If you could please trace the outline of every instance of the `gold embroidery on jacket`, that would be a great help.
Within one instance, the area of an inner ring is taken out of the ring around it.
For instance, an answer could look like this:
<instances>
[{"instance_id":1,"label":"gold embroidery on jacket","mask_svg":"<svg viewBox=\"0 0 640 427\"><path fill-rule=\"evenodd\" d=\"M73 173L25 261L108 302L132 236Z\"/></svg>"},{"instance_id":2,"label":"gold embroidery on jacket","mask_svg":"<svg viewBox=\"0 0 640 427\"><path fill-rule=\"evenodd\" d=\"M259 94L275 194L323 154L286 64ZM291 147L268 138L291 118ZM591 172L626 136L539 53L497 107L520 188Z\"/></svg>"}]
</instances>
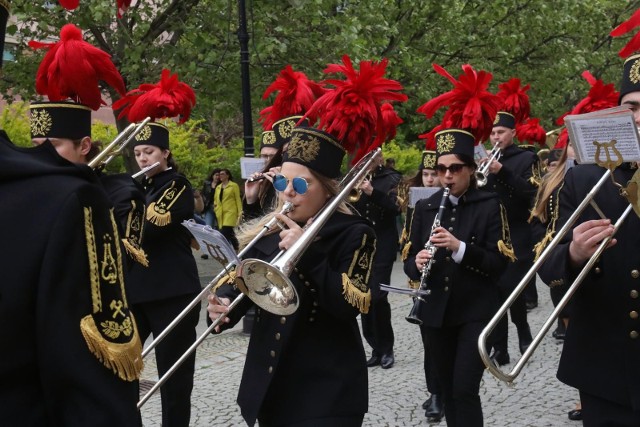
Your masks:
<instances>
[{"instance_id":1,"label":"gold embroidery on jacket","mask_svg":"<svg viewBox=\"0 0 640 427\"><path fill-rule=\"evenodd\" d=\"M158 226L164 226L171 223L171 214L170 209L187 187L183 186L179 191L175 187L176 183L174 180L168 189L166 189L158 201L150 203L145 217L152 223Z\"/></svg>"},{"instance_id":2,"label":"gold embroidery on jacket","mask_svg":"<svg viewBox=\"0 0 640 427\"><path fill-rule=\"evenodd\" d=\"M376 249L376 243L375 238L372 243L367 242L368 235L363 235L360 247L355 251L347 273L342 273L342 280L343 294L347 302L358 309L362 313L368 313L371 300L371 292L368 286L369 279L371 272L372 262Z\"/></svg>"}]
</instances>

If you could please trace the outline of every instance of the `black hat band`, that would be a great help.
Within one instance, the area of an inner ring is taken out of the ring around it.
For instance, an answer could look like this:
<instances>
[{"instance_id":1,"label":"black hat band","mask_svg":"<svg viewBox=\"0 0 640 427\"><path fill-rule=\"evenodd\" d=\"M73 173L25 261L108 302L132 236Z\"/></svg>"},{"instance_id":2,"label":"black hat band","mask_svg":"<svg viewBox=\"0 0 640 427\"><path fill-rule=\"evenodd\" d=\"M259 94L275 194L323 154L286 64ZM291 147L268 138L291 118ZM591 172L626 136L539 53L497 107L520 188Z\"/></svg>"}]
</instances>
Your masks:
<instances>
[{"instance_id":1,"label":"black hat band","mask_svg":"<svg viewBox=\"0 0 640 427\"><path fill-rule=\"evenodd\" d=\"M337 178L340 174L341 165L346 151L331 134L325 132L314 128L304 127L296 127L292 133L287 151L284 155L283 162L291 162L300 164L309 168L329 178Z\"/></svg>"},{"instance_id":2,"label":"black hat band","mask_svg":"<svg viewBox=\"0 0 640 427\"><path fill-rule=\"evenodd\" d=\"M475 137L467 131L460 129L447 129L436 133L435 137L436 143L436 155L438 159L441 155L451 154L459 154L468 156L473 158L474 156Z\"/></svg>"},{"instance_id":3,"label":"black hat band","mask_svg":"<svg viewBox=\"0 0 640 427\"><path fill-rule=\"evenodd\" d=\"M149 122L134 138L130 145L133 147L141 145L149 145L158 147L162 149L169 149L169 131L167 127L159 123L153 122Z\"/></svg>"},{"instance_id":4,"label":"black hat band","mask_svg":"<svg viewBox=\"0 0 640 427\"><path fill-rule=\"evenodd\" d=\"M515 129L516 123L515 116L507 112L499 111L497 114L493 124L494 127L498 126L502 126L511 129Z\"/></svg>"},{"instance_id":5,"label":"black hat band","mask_svg":"<svg viewBox=\"0 0 640 427\"><path fill-rule=\"evenodd\" d=\"M63 138L75 140L83 138L87 136L91 137L91 109L85 105L69 102L47 102L45 103L35 103L30 105L30 125L32 138Z\"/></svg>"}]
</instances>

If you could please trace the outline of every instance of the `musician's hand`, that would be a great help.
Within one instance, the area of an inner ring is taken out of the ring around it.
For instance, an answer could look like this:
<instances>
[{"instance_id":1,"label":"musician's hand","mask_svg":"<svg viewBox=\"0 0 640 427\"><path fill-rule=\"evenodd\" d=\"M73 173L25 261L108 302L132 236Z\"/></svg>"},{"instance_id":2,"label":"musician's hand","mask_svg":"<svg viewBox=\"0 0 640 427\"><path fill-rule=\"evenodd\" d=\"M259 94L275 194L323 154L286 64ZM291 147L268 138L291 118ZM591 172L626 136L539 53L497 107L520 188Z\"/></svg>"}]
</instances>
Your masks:
<instances>
[{"instance_id":1,"label":"musician's hand","mask_svg":"<svg viewBox=\"0 0 640 427\"><path fill-rule=\"evenodd\" d=\"M493 174L497 174L501 169L502 168L502 164L499 161L495 160L489 165L489 173Z\"/></svg>"},{"instance_id":2,"label":"musician's hand","mask_svg":"<svg viewBox=\"0 0 640 427\"><path fill-rule=\"evenodd\" d=\"M359 187L362 192L369 196L370 196L373 190L373 188L370 181L368 179L364 179Z\"/></svg>"},{"instance_id":3,"label":"musician's hand","mask_svg":"<svg viewBox=\"0 0 640 427\"><path fill-rule=\"evenodd\" d=\"M416 254L415 263L418 270L422 270L424 266L429 260L432 256L431 252L425 249L422 250Z\"/></svg>"},{"instance_id":4,"label":"musician's hand","mask_svg":"<svg viewBox=\"0 0 640 427\"><path fill-rule=\"evenodd\" d=\"M229 311L228 307L231 301L227 298L221 298L214 294L210 294L208 297L208 302L207 309L209 317L213 322L224 314L226 316ZM229 323L229 318L225 317L222 321L222 323ZM220 332L220 327L219 325L214 328L216 332Z\"/></svg>"},{"instance_id":5,"label":"musician's hand","mask_svg":"<svg viewBox=\"0 0 640 427\"><path fill-rule=\"evenodd\" d=\"M300 237L303 233L303 228L298 225L295 221L284 215L280 213L276 214L276 218L287 227L281 231L279 235L280 237L279 248L282 250L286 250L290 248Z\"/></svg>"},{"instance_id":6,"label":"musician's hand","mask_svg":"<svg viewBox=\"0 0 640 427\"><path fill-rule=\"evenodd\" d=\"M614 228L609 219L594 220L586 221L575 227L573 231L573 238L569 247L569 253L570 259L574 267L580 266L593 255L602 241L613 234ZM607 247L608 248L616 244L617 240L612 238Z\"/></svg>"},{"instance_id":7,"label":"musician's hand","mask_svg":"<svg viewBox=\"0 0 640 427\"><path fill-rule=\"evenodd\" d=\"M460 246L460 241L454 236L446 229L442 227L437 227L431 237L431 241L433 245L439 248L445 248L454 252L458 250Z\"/></svg>"},{"instance_id":8,"label":"musician's hand","mask_svg":"<svg viewBox=\"0 0 640 427\"><path fill-rule=\"evenodd\" d=\"M259 172L254 172L245 182L245 187L244 185L245 193L245 199L248 204L254 204L258 199L260 187L264 180L258 180L251 182L251 179L256 179L264 175Z\"/></svg>"}]
</instances>

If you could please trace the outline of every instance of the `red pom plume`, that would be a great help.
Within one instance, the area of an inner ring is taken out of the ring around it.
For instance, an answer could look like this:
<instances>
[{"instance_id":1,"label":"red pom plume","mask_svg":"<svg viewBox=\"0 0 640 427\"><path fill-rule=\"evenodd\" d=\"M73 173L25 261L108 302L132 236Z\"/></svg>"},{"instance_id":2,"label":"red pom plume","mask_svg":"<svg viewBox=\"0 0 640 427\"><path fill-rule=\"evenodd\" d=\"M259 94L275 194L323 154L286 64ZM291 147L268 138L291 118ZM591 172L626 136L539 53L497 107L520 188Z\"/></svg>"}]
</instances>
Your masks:
<instances>
[{"instance_id":1,"label":"red pom plume","mask_svg":"<svg viewBox=\"0 0 640 427\"><path fill-rule=\"evenodd\" d=\"M59 0L60 5L64 8L68 10L73 10L77 8L79 4L79 0Z\"/></svg>"},{"instance_id":2,"label":"red pom plume","mask_svg":"<svg viewBox=\"0 0 640 427\"><path fill-rule=\"evenodd\" d=\"M544 129L540 124L539 118L529 118L523 123L516 126L516 136L519 142L525 142L536 143L540 146L544 146L546 139L546 133Z\"/></svg>"},{"instance_id":3,"label":"red pom plume","mask_svg":"<svg viewBox=\"0 0 640 427\"><path fill-rule=\"evenodd\" d=\"M615 90L614 84L610 83L605 85L601 79L596 80L594 76L589 71L585 71L581 74L591 86L587 96L578 103L571 112L570 114L582 114L597 111L604 109L613 107L618 105L619 92Z\"/></svg>"},{"instance_id":4,"label":"red pom plume","mask_svg":"<svg viewBox=\"0 0 640 427\"><path fill-rule=\"evenodd\" d=\"M381 106L386 101L407 101L407 95L396 92L402 90L401 84L394 80L384 78L388 61L385 59L380 62L366 61L360 61L359 70L354 69L349 57L345 54L342 58L343 64L331 64L323 72L343 74L346 80L328 79L323 82L336 88L328 91L317 100L304 116L310 118L319 117L319 128L333 135L349 153L353 153L358 147L358 154L367 152L381 144L388 136L389 127L385 126Z\"/></svg>"},{"instance_id":5,"label":"red pom plume","mask_svg":"<svg viewBox=\"0 0 640 427\"><path fill-rule=\"evenodd\" d=\"M512 78L507 82L498 85L499 89L497 95L502 101L502 105L499 109L499 111L504 111L513 114L517 124L524 122L530 115L530 105L528 93L526 93L530 88L529 84L523 87L520 86L521 82L519 78Z\"/></svg>"},{"instance_id":6,"label":"red pom plume","mask_svg":"<svg viewBox=\"0 0 640 427\"><path fill-rule=\"evenodd\" d=\"M80 29L72 24L67 24L61 29L60 40L56 43L45 43L30 41L29 46L35 49L48 49L36 74L36 89L39 94L47 96L50 101L59 101L70 98L97 111L101 104L105 104L101 97L99 81L103 81L110 85L120 94L124 96L125 90L123 79L107 53L84 41Z\"/></svg>"},{"instance_id":7,"label":"red pom plume","mask_svg":"<svg viewBox=\"0 0 640 427\"><path fill-rule=\"evenodd\" d=\"M560 133L555 145L554 145L553 149L563 149L567 146L568 140L569 139L568 132L566 128L563 128L561 132Z\"/></svg>"},{"instance_id":8,"label":"red pom plume","mask_svg":"<svg viewBox=\"0 0 640 427\"><path fill-rule=\"evenodd\" d=\"M117 118L121 118L126 115L128 120L133 123L141 121L148 116L154 119L180 117L179 123L182 124L188 120L192 109L196 102L195 93L189 85L179 81L177 73L172 75L168 69L163 69L160 82L153 84L142 84L136 89L129 91L125 96L113 104L114 111L122 108Z\"/></svg>"},{"instance_id":9,"label":"red pom plume","mask_svg":"<svg viewBox=\"0 0 640 427\"><path fill-rule=\"evenodd\" d=\"M425 150L432 151L436 151L436 147L435 134L445 128L442 124L438 124L440 125L435 126L432 130L426 133L421 134L417 137L420 139L425 139Z\"/></svg>"},{"instance_id":10,"label":"red pom plume","mask_svg":"<svg viewBox=\"0 0 640 427\"><path fill-rule=\"evenodd\" d=\"M263 95L263 99L267 99L272 93L277 92L273 105L264 109L260 113L260 121L262 122L264 130L269 130L275 122L289 116L298 115L302 115L311 108L316 99L323 95L326 91L321 85L311 80L302 72L298 72L294 71L291 65L287 65L279 74L275 80L265 91Z\"/></svg>"},{"instance_id":11,"label":"red pom plume","mask_svg":"<svg viewBox=\"0 0 640 427\"><path fill-rule=\"evenodd\" d=\"M452 90L429 101L418 108L418 112L425 114L427 118L431 118L438 109L445 106L449 107L445 114L442 122L443 128L459 128L467 130L473 134L476 139L476 144L487 139L490 135L493 126L493 122L501 102L497 96L487 90L493 75L485 71L476 72L469 63L462 66L463 72L456 81L446 70L437 64L433 64L434 71L447 78L454 86Z\"/></svg>"},{"instance_id":12,"label":"red pom plume","mask_svg":"<svg viewBox=\"0 0 640 427\"><path fill-rule=\"evenodd\" d=\"M117 17L120 19L126 11L130 6L131 4L131 0L117 0Z\"/></svg>"},{"instance_id":13,"label":"red pom plume","mask_svg":"<svg viewBox=\"0 0 640 427\"><path fill-rule=\"evenodd\" d=\"M640 25L640 8L634 12L634 13L628 20L623 22L610 32L610 36L615 37L622 36ZM629 56L640 49L640 32L637 32L619 52L619 57L625 58Z\"/></svg>"}]
</instances>

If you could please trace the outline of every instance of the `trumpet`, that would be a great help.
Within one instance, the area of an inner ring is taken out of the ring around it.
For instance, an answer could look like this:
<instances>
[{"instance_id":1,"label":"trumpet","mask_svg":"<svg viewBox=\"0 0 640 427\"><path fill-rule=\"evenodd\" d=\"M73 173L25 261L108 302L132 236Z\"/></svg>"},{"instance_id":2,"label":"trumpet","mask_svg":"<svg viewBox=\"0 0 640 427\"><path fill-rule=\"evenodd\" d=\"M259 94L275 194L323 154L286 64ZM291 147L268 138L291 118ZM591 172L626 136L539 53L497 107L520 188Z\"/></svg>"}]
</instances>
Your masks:
<instances>
[{"instance_id":1,"label":"trumpet","mask_svg":"<svg viewBox=\"0 0 640 427\"><path fill-rule=\"evenodd\" d=\"M422 305L425 301L423 297L429 295L430 291L427 287L427 280L430 274L432 266L435 262L434 257L438 248L432 244L431 240L436 228L440 227L442 216L444 212L446 200L448 199L450 192L450 188L445 186L442 196L437 214L432 225L429 238L424 247L431 255L431 258L423 266L421 273L420 285L414 301L414 304L408 316L406 316L406 320L411 323L419 325L423 323L420 316Z\"/></svg>"},{"instance_id":2,"label":"trumpet","mask_svg":"<svg viewBox=\"0 0 640 427\"><path fill-rule=\"evenodd\" d=\"M499 161L502 155L501 150L499 146L499 142L496 143L490 152L487 161L481 165L478 169L474 174L477 182L478 187L484 187L487 183L488 176L490 164L494 161Z\"/></svg>"},{"instance_id":3,"label":"trumpet","mask_svg":"<svg viewBox=\"0 0 640 427\"><path fill-rule=\"evenodd\" d=\"M298 307L298 295L293 284L288 277L301 257L327 221L348 195L356 184L362 180L373 162L378 159L382 149L377 148L361 159L341 182L341 191L325 205L295 243L286 251L281 251L270 263L257 259L243 259L237 267L237 286L243 292L228 305L229 312L235 308L246 295L257 305L268 312L280 315L291 315ZM219 316L208 328L159 380L137 404L139 410L155 391L156 392L206 338L227 316ZM203 290L167 327L151 344L155 347L162 338L199 303L201 299L234 264L230 264L225 270L210 282ZM237 255L241 258L267 231L266 227ZM148 348L141 354L144 358L149 353ZM293 209L293 205L285 204L285 208ZM275 217L270 223L277 224Z\"/></svg>"},{"instance_id":4,"label":"trumpet","mask_svg":"<svg viewBox=\"0 0 640 427\"><path fill-rule=\"evenodd\" d=\"M362 178L352 189L349 193L348 196L347 200L352 204L357 203L361 197L362 193L362 190L358 187L365 181L363 180L368 180L370 181L372 177L370 173L366 173Z\"/></svg>"},{"instance_id":5,"label":"trumpet","mask_svg":"<svg viewBox=\"0 0 640 427\"><path fill-rule=\"evenodd\" d=\"M148 117L139 123L132 123L119 134L117 135L115 139L93 158L87 165L94 169L103 169L109 163L119 154L121 154L124 149L152 118Z\"/></svg>"},{"instance_id":6,"label":"trumpet","mask_svg":"<svg viewBox=\"0 0 640 427\"><path fill-rule=\"evenodd\" d=\"M560 313L568 303L611 240L615 235L633 208L633 204L629 204L614 225L614 230L612 234L602 241L596 250L568 289L565 295L544 323L540 330L533 339L532 343L517 362L511 372L505 373L496 366L488 354L487 342L491 333L525 288L541 266L550 255L552 250L571 229L574 224L587 206L591 205L602 218L606 217L593 199L602 186L613 175L612 168L607 170L586 196L542 253L538 259L517 286L479 335L478 342L478 350L482 360L489 371L498 379L510 384L519 375L525 364L529 360L548 331L556 321Z\"/></svg>"}]
</instances>

